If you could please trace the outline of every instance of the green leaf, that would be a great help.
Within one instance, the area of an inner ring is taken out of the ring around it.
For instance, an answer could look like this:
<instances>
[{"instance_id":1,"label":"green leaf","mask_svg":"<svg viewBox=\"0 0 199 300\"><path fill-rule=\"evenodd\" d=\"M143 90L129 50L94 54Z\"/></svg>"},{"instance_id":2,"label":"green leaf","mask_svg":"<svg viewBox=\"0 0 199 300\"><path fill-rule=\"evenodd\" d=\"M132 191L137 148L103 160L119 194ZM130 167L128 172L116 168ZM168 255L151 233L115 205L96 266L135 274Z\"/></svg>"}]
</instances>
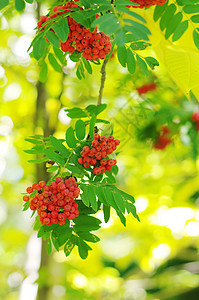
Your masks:
<instances>
[{"instance_id":1,"label":"green leaf","mask_svg":"<svg viewBox=\"0 0 199 300\"><path fill-rule=\"evenodd\" d=\"M186 21L184 21L178 25L174 32L174 33L172 37L172 41L174 42L178 40L184 33L188 28L189 24L187 19Z\"/></svg>"},{"instance_id":2,"label":"green leaf","mask_svg":"<svg viewBox=\"0 0 199 300\"><path fill-rule=\"evenodd\" d=\"M188 14L190 14L199 13L199 4L197 5L187 5L183 7L183 11Z\"/></svg>"},{"instance_id":3,"label":"green leaf","mask_svg":"<svg viewBox=\"0 0 199 300\"><path fill-rule=\"evenodd\" d=\"M96 120L96 116L94 115L93 115L90 121L89 131L89 135L92 139L93 137L95 124Z\"/></svg>"},{"instance_id":4,"label":"green leaf","mask_svg":"<svg viewBox=\"0 0 199 300\"><path fill-rule=\"evenodd\" d=\"M55 33L53 31L49 30L48 30L45 35L48 40L54 47L58 48L60 47L60 43L59 39Z\"/></svg>"},{"instance_id":5,"label":"green leaf","mask_svg":"<svg viewBox=\"0 0 199 300\"><path fill-rule=\"evenodd\" d=\"M60 73L62 72L62 68L59 63L58 63L56 59L52 53L49 53L48 58L49 61L51 65L55 71Z\"/></svg>"},{"instance_id":6,"label":"green leaf","mask_svg":"<svg viewBox=\"0 0 199 300\"><path fill-rule=\"evenodd\" d=\"M84 171L79 168L81 167L73 165L72 165L68 165L65 167L73 173L81 176L85 175Z\"/></svg>"},{"instance_id":7,"label":"green leaf","mask_svg":"<svg viewBox=\"0 0 199 300\"><path fill-rule=\"evenodd\" d=\"M48 67L46 63L44 62L41 68L39 75L39 81L43 83L47 81Z\"/></svg>"},{"instance_id":8,"label":"green leaf","mask_svg":"<svg viewBox=\"0 0 199 300\"><path fill-rule=\"evenodd\" d=\"M161 16L167 7L168 6L168 2L167 1L164 5L160 6L156 5L155 8L153 18L156 23L157 21Z\"/></svg>"},{"instance_id":9,"label":"green leaf","mask_svg":"<svg viewBox=\"0 0 199 300\"><path fill-rule=\"evenodd\" d=\"M90 204L94 211L97 211L98 207L96 197L96 195L93 187L90 185L81 184L80 187L80 188L83 192L85 197L88 199L89 199ZM82 193L81 196L82 198Z\"/></svg>"},{"instance_id":10,"label":"green leaf","mask_svg":"<svg viewBox=\"0 0 199 300\"><path fill-rule=\"evenodd\" d=\"M29 150L24 150L25 153L32 154L43 154L44 153L43 150L36 150L33 149Z\"/></svg>"},{"instance_id":11,"label":"green leaf","mask_svg":"<svg viewBox=\"0 0 199 300\"><path fill-rule=\"evenodd\" d=\"M9 4L9 0L1 0L0 6L0 10L7 6Z\"/></svg>"},{"instance_id":12,"label":"green leaf","mask_svg":"<svg viewBox=\"0 0 199 300\"><path fill-rule=\"evenodd\" d=\"M44 158L33 160L28 160L29 163L41 163L45 162L49 160L47 157L42 157Z\"/></svg>"},{"instance_id":13,"label":"green leaf","mask_svg":"<svg viewBox=\"0 0 199 300\"><path fill-rule=\"evenodd\" d=\"M46 250L48 255L50 255L52 251L52 245L50 239L48 239L46 246Z\"/></svg>"},{"instance_id":14,"label":"green leaf","mask_svg":"<svg viewBox=\"0 0 199 300\"><path fill-rule=\"evenodd\" d=\"M84 241L79 238L78 238L77 242L78 250L79 254L82 259L86 259L88 256L88 249L89 251L88 247L90 248Z\"/></svg>"},{"instance_id":15,"label":"green leaf","mask_svg":"<svg viewBox=\"0 0 199 300\"><path fill-rule=\"evenodd\" d=\"M134 217L140 222L139 216L138 216L136 212L136 208L132 203L126 202L125 201L125 205L128 213L130 213L131 212Z\"/></svg>"},{"instance_id":16,"label":"green leaf","mask_svg":"<svg viewBox=\"0 0 199 300\"><path fill-rule=\"evenodd\" d=\"M82 60L84 64L85 68L89 74L92 74L92 68L90 62L83 57L82 56Z\"/></svg>"},{"instance_id":17,"label":"green leaf","mask_svg":"<svg viewBox=\"0 0 199 300\"><path fill-rule=\"evenodd\" d=\"M39 230L42 225L39 218L39 215L37 215L35 219L35 224L34 222L33 230L37 231L38 230Z\"/></svg>"},{"instance_id":18,"label":"green leaf","mask_svg":"<svg viewBox=\"0 0 199 300\"><path fill-rule=\"evenodd\" d=\"M76 107L75 108L69 109L65 109L66 113L67 111L67 116L73 119L74 118L84 118L89 116L80 108Z\"/></svg>"},{"instance_id":19,"label":"green leaf","mask_svg":"<svg viewBox=\"0 0 199 300\"><path fill-rule=\"evenodd\" d=\"M71 238L72 234L72 228L63 228L59 233L58 235L57 233L57 239L59 244L59 248L60 247L65 244L66 241ZM55 237L56 235L56 230L55 232Z\"/></svg>"},{"instance_id":20,"label":"green leaf","mask_svg":"<svg viewBox=\"0 0 199 300\"><path fill-rule=\"evenodd\" d=\"M113 193L111 189L107 187L105 187L104 190L104 192L106 200L111 207L112 207L117 211L119 209L116 203L114 198L113 197Z\"/></svg>"},{"instance_id":21,"label":"green leaf","mask_svg":"<svg viewBox=\"0 0 199 300\"><path fill-rule=\"evenodd\" d=\"M34 0L25 0L27 3L32 4Z\"/></svg>"},{"instance_id":22,"label":"green leaf","mask_svg":"<svg viewBox=\"0 0 199 300\"><path fill-rule=\"evenodd\" d=\"M108 204L105 197L103 189L101 186L95 186L94 189L95 187L95 192L97 196L99 201L104 204L107 205L108 205Z\"/></svg>"},{"instance_id":23,"label":"green leaf","mask_svg":"<svg viewBox=\"0 0 199 300\"><path fill-rule=\"evenodd\" d=\"M33 47L33 55L36 60L38 60L42 57L44 56L45 52L45 50L47 43L44 37L42 36L44 35L40 36L34 44Z\"/></svg>"},{"instance_id":24,"label":"green leaf","mask_svg":"<svg viewBox=\"0 0 199 300\"><path fill-rule=\"evenodd\" d=\"M134 74L136 67L135 57L134 56L131 50L129 49L127 49L127 67L128 71L132 74Z\"/></svg>"},{"instance_id":25,"label":"green leaf","mask_svg":"<svg viewBox=\"0 0 199 300\"><path fill-rule=\"evenodd\" d=\"M122 7L117 7L117 11L125 13L139 20L144 23L147 23L145 19L143 17L136 13L126 8Z\"/></svg>"},{"instance_id":26,"label":"green leaf","mask_svg":"<svg viewBox=\"0 0 199 300\"><path fill-rule=\"evenodd\" d=\"M113 191L113 196L117 206L121 211L123 213L125 213L125 206L124 201L120 193L115 191Z\"/></svg>"},{"instance_id":27,"label":"green leaf","mask_svg":"<svg viewBox=\"0 0 199 300\"><path fill-rule=\"evenodd\" d=\"M88 186L88 195L91 206L95 212L96 211L98 210L98 206L96 198L96 195L93 187L91 186L92 185Z\"/></svg>"},{"instance_id":28,"label":"green leaf","mask_svg":"<svg viewBox=\"0 0 199 300\"><path fill-rule=\"evenodd\" d=\"M102 104L98 105L88 105L86 108L86 112L87 110L91 117L93 114L96 116L106 109L107 105L105 104Z\"/></svg>"},{"instance_id":29,"label":"green leaf","mask_svg":"<svg viewBox=\"0 0 199 300\"><path fill-rule=\"evenodd\" d=\"M176 10L176 8L175 4L172 4L168 6L164 12L163 16L161 17L160 24L160 29L163 31L169 24L170 20L173 16Z\"/></svg>"},{"instance_id":30,"label":"green leaf","mask_svg":"<svg viewBox=\"0 0 199 300\"><path fill-rule=\"evenodd\" d=\"M182 13L180 12L179 12L172 17L174 18L171 18L169 23L166 29L165 36L166 40L167 39L169 38L171 34L173 34L178 25L180 24L183 17Z\"/></svg>"},{"instance_id":31,"label":"green leaf","mask_svg":"<svg viewBox=\"0 0 199 300\"><path fill-rule=\"evenodd\" d=\"M103 208L104 220L106 224L109 220L110 218L110 206L107 206L103 204Z\"/></svg>"},{"instance_id":32,"label":"green leaf","mask_svg":"<svg viewBox=\"0 0 199 300\"><path fill-rule=\"evenodd\" d=\"M15 0L15 6L16 10L20 12L24 10L25 6L25 4L24 0Z\"/></svg>"},{"instance_id":33,"label":"green leaf","mask_svg":"<svg viewBox=\"0 0 199 300\"><path fill-rule=\"evenodd\" d=\"M70 154L70 153L66 147L62 144L62 142L53 136L50 136L50 140L52 144L55 149L55 150L59 151L61 155L65 158L68 158Z\"/></svg>"},{"instance_id":34,"label":"green leaf","mask_svg":"<svg viewBox=\"0 0 199 300\"><path fill-rule=\"evenodd\" d=\"M159 62L153 57L145 57L145 60L149 66L152 70L156 67L154 66L159 66Z\"/></svg>"},{"instance_id":35,"label":"green leaf","mask_svg":"<svg viewBox=\"0 0 199 300\"><path fill-rule=\"evenodd\" d=\"M59 243L57 237L54 237L53 235L51 236L52 242L54 246L58 253L59 251Z\"/></svg>"},{"instance_id":36,"label":"green leaf","mask_svg":"<svg viewBox=\"0 0 199 300\"><path fill-rule=\"evenodd\" d=\"M80 68L80 64L77 68L76 73L77 78L80 80L82 79L82 73Z\"/></svg>"},{"instance_id":37,"label":"green leaf","mask_svg":"<svg viewBox=\"0 0 199 300\"><path fill-rule=\"evenodd\" d=\"M118 46L117 49L117 53L118 59L120 63L123 67L126 67L127 55L127 51L125 45L121 45L123 46Z\"/></svg>"},{"instance_id":38,"label":"green leaf","mask_svg":"<svg viewBox=\"0 0 199 300\"><path fill-rule=\"evenodd\" d=\"M30 201L28 201L24 203L23 206L23 211L26 211L28 209L30 205Z\"/></svg>"},{"instance_id":39,"label":"green leaf","mask_svg":"<svg viewBox=\"0 0 199 300\"><path fill-rule=\"evenodd\" d=\"M195 45L199 50L199 28L195 28L197 29L194 29L193 34L193 40L195 44Z\"/></svg>"},{"instance_id":40,"label":"green leaf","mask_svg":"<svg viewBox=\"0 0 199 300\"><path fill-rule=\"evenodd\" d=\"M33 144L41 144L42 146L42 141L35 139L25 138L27 139L23 139L26 141Z\"/></svg>"},{"instance_id":41,"label":"green leaf","mask_svg":"<svg viewBox=\"0 0 199 300\"><path fill-rule=\"evenodd\" d=\"M101 240L100 239L100 238L93 234L89 232L85 232L77 231L77 233L81 239L85 240L89 242L95 243Z\"/></svg>"},{"instance_id":42,"label":"green leaf","mask_svg":"<svg viewBox=\"0 0 199 300\"><path fill-rule=\"evenodd\" d=\"M125 226L126 226L126 219L123 214L119 211L116 211L116 212L120 219L121 223Z\"/></svg>"},{"instance_id":43,"label":"green leaf","mask_svg":"<svg viewBox=\"0 0 199 300\"><path fill-rule=\"evenodd\" d=\"M47 235L45 234L51 231L51 230L50 226L44 225L42 225L39 230L37 235L38 239L39 237L43 237L45 235Z\"/></svg>"},{"instance_id":44,"label":"green leaf","mask_svg":"<svg viewBox=\"0 0 199 300\"><path fill-rule=\"evenodd\" d=\"M76 135L79 140L83 140L85 137L86 132L85 127L85 123L80 119L75 123L75 127Z\"/></svg>"},{"instance_id":45,"label":"green leaf","mask_svg":"<svg viewBox=\"0 0 199 300\"><path fill-rule=\"evenodd\" d=\"M191 21L194 23L199 23L199 14L197 15L191 16Z\"/></svg>"},{"instance_id":46,"label":"green leaf","mask_svg":"<svg viewBox=\"0 0 199 300\"><path fill-rule=\"evenodd\" d=\"M65 161L60 155L56 153L51 150L47 149L46 150L45 148L44 153L50 160L54 161L62 166L66 165L65 164Z\"/></svg>"},{"instance_id":47,"label":"green leaf","mask_svg":"<svg viewBox=\"0 0 199 300\"><path fill-rule=\"evenodd\" d=\"M66 133L66 141L67 145L71 148L75 148L77 144L77 141L74 134L74 131L71 125L67 130Z\"/></svg>"},{"instance_id":48,"label":"green leaf","mask_svg":"<svg viewBox=\"0 0 199 300\"><path fill-rule=\"evenodd\" d=\"M69 256L73 249L75 245L75 240L73 239L71 239L67 242L66 243L64 247L64 252L66 256Z\"/></svg>"},{"instance_id":49,"label":"green leaf","mask_svg":"<svg viewBox=\"0 0 199 300\"><path fill-rule=\"evenodd\" d=\"M81 199L84 205L88 207L89 207L90 203L89 199L87 195L84 194L86 193L81 193L83 194L80 194Z\"/></svg>"},{"instance_id":50,"label":"green leaf","mask_svg":"<svg viewBox=\"0 0 199 300\"><path fill-rule=\"evenodd\" d=\"M98 226L101 224L101 220L98 219L92 216L84 215L80 215L74 219L74 223L78 226L82 227L83 225ZM82 232L82 229L78 229L81 230Z\"/></svg>"},{"instance_id":51,"label":"green leaf","mask_svg":"<svg viewBox=\"0 0 199 300\"><path fill-rule=\"evenodd\" d=\"M136 55L136 59L138 64L146 76L148 76L149 72L148 74L148 69L147 65L143 59L137 54Z\"/></svg>"},{"instance_id":52,"label":"green leaf","mask_svg":"<svg viewBox=\"0 0 199 300\"><path fill-rule=\"evenodd\" d=\"M53 50L56 57L59 61L61 64L65 66L67 63L66 57L65 56L61 50L57 48L53 47Z\"/></svg>"},{"instance_id":53,"label":"green leaf","mask_svg":"<svg viewBox=\"0 0 199 300\"><path fill-rule=\"evenodd\" d=\"M127 32L129 32L134 33L132 34L140 40L144 40L148 41L149 39L148 35L146 33L139 29L135 26L125 25L124 27Z\"/></svg>"},{"instance_id":54,"label":"green leaf","mask_svg":"<svg viewBox=\"0 0 199 300\"><path fill-rule=\"evenodd\" d=\"M123 19L124 22L130 24L131 24L137 28L135 29L138 29L142 31L147 35L151 35L151 31L144 25L131 19Z\"/></svg>"},{"instance_id":55,"label":"green leaf","mask_svg":"<svg viewBox=\"0 0 199 300\"><path fill-rule=\"evenodd\" d=\"M146 42L135 42L130 45L130 46L132 50L144 50L148 47L152 45L151 44Z\"/></svg>"},{"instance_id":56,"label":"green leaf","mask_svg":"<svg viewBox=\"0 0 199 300\"><path fill-rule=\"evenodd\" d=\"M69 32L69 28L68 23L66 18L61 18L59 21L55 22L52 26L52 28L55 32L59 39L63 42L65 42L67 40ZM60 44L59 42L59 46L56 48L59 48ZM54 43L52 44L56 47Z\"/></svg>"}]
</instances>

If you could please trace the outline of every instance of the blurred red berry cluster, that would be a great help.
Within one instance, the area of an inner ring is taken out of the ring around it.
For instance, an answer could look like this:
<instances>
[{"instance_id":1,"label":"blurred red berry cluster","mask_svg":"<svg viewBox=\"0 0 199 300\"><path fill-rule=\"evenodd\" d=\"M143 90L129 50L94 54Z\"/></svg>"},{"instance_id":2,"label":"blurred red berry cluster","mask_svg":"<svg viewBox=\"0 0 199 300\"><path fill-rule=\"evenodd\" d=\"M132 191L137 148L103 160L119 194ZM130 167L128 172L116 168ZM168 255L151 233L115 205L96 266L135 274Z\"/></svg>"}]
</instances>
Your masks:
<instances>
[{"instance_id":1,"label":"blurred red berry cluster","mask_svg":"<svg viewBox=\"0 0 199 300\"><path fill-rule=\"evenodd\" d=\"M170 129L166 126L162 126L161 130L160 131L159 135L155 143L154 144L154 148L157 149L162 150L166 148L168 144L169 145L172 141L173 140L169 137L170 131Z\"/></svg>"},{"instance_id":2,"label":"blurred red berry cluster","mask_svg":"<svg viewBox=\"0 0 199 300\"><path fill-rule=\"evenodd\" d=\"M195 112L194 112L191 117L191 120L196 123L195 126L197 131L199 131L199 111Z\"/></svg>"},{"instance_id":3,"label":"blurred red berry cluster","mask_svg":"<svg viewBox=\"0 0 199 300\"><path fill-rule=\"evenodd\" d=\"M136 7L139 8L150 7L152 5L160 5L160 6L164 4L164 3L168 1L166 0L130 0L130 1L138 4L141 6L132 6L136 8ZM130 7L129 5L128 7Z\"/></svg>"},{"instance_id":4,"label":"blurred red berry cluster","mask_svg":"<svg viewBox=\"0 0 199 300\"><path fill-rule=\"evenodd\" d=\"M87 146L83 147L81 154L82 158L81 156L77 161L81 164L86 168L90 167L91 165L94 166L93 170L93 174L96 175L112 170L112 166L114 166L117 162L116 160L112 159L107 159L107 155L111 154L114 150L115 151L120 142L119 140L115 140L113 136L109 136L107 139L104 135L100 136L97 132L93 136L94 140L92 141L92 145L91 147Z\"/></svg>"},{"instance_id":5,"label":"blurred red berry cluster","mask_svg":"<svg viewBox=\"0 0 199 300\"><path fill-rule=\"evenodd\" d=\"M150 91L156 90L157 88L157 87L156 83L148 83L150 84L146 84L136 89L139 94L140 95L144 94Z\"/></svg>"},{"instance_id":6,"label":"blurred red berry cluster","mask_svg":"<svg viewBox=\"0 0 199 300\"><path fill-rule=\"evenodd\" d=\"M26 190L28 194L32 194L35 189L36 193L32 196L25 195L23 198L24 202L30 201L30 210L37 210L37 212L40 217L41 224L50 226L50 225L59 223L60 225L64 225L66 219L73 219L79 215L78 206L74 199L79 197L80 190L77 186L75 178L71 177L65 180L58 176L55 180L48 185L43 180L38 183L33 183L32 187L28 187Z\"/></svg>"},{"instance_id":7,"label":"blurred red berry cluster","mask_svg":"<svg viewBox=\"0 0 199 300\"><path fill-rule=\"evenodd\" d=\"M110 37L102 32L97 32L97 26L93 32L92 32L79 23L69 16L66 17L69 27L69 34L66 42L60 42L60 46L62 51L72 53L75 51L82 53L83 57L88 60L93 60L95 61L99 59L105 59L106 55L111 51L111 46ZM43 23L60 15L70 11L71 9L76 8L83 10L83 8L78 6L74 1L76 0L67 2L65 6L57 6L53 7L53 13L50 13L49 17L45 16L40 16L40 20L37 24L39 29L43 24ZM41 30L45 29L45 25ZM54 30L51 28L52 32Z\"/></svg>"}]
</instances>

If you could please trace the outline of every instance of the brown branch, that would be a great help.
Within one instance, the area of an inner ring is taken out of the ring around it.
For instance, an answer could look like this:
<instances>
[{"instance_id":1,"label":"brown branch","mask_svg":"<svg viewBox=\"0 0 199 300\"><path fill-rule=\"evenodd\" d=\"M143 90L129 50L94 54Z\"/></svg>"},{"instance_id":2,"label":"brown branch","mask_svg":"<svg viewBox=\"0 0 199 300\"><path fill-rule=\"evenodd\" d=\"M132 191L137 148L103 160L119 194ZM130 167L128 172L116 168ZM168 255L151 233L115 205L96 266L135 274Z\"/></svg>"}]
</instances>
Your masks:
<instances>
[{"instance_id":1,"label":"brown branch","mask_svg":"<svg viewBox=\"0 0 199 300\"><path fill-rule=\"evenodd\" d=\"M99 92L99 96L97 105L100 105L102 101L102 98L104 86L106 77L106 72L105 68L106 70L106 65L108 61L108 59L105 59L102 65L101 71L100 71L102 75L101 76L101 83Z\"/></svg>"}]
</instances>

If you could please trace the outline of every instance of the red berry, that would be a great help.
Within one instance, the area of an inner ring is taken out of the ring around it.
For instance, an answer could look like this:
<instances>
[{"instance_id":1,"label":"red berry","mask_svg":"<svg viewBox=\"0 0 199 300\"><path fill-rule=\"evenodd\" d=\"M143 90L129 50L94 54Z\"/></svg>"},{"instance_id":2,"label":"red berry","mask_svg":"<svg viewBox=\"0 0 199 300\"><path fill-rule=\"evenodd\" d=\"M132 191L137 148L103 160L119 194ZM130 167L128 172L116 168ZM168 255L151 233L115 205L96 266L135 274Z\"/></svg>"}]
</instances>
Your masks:
<instances>
[{"instance_id":1,"label":"red berry","mask_svg":"<svg viewBox=\"0 0 199 300\"><path fill-rule=\"evenodd\" d=\"M97 133L94 133L93 137L96 141L97 140L100 138L100 135Z\"/></svg>"},{"instance_id":2,"label":"red berry","mask_svg":"<svg viewBox=\"0 0 199 300\"><path fill-rule=\"evenodd\" d=\"M81 158L78 159L79 164L83 164L83 159Z\"/></svg>"},{"instance_id":3,"label":"red berry","mask_svg":"<svg viewBox=\"0 0 199 300\"><path fill-rule=\"evenodd\" d=\"M27 193L31 194L33 192L33 188L31 187L29 187L26 189Z\"/></svg>"},{"instance_id":4,"label":"red berry","mask_svg":"<svg viewBox=\"0 0 199 300\"><path fill-rule=\"evenodd\" d=\"M24 196L23 197L23 201L25 201L25 202L29 201L29 197L26 195Z\"/></svg>"}]
</instances>

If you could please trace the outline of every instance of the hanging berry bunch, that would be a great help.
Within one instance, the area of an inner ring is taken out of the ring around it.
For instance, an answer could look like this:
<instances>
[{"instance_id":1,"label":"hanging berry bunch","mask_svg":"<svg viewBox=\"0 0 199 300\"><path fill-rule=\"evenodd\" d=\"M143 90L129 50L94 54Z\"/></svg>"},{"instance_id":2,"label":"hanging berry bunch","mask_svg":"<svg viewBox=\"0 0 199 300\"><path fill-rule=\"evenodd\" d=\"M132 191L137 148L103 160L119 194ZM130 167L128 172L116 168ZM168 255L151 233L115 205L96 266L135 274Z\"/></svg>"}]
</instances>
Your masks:
<instances>
[{"instance_id":1,"label":"hanging berry bunch","mask_svg":"<svg viewBox=\"0 0 199 300\"><path fill-rule=\"evenodd\" d=\"M82 25L74 20L69 14L66 18L68 25L65 30L69 33L66 41L60 41L60 47L63 52L74 53L75 51L80 54L86 59L96 61L99 59L105 59L111 50L111 46L110 37L102 32L97 32L97 26L93 32L86 28ZM56 18L61 15L71 12L75 9L83 10L84 9L72 1L68 1L65 6L57 6L53 7L53 12L48 15L50 16L41 16L39 22L37 23L38 29L44 30L49 22L48 21ZM52 27L50 31L56 34ZM49 23L54 24L53 21Z\"/></svg>"},{"instance_id":2,"label":"hanging berry bunch","mask_svg":"<svg viewBox=\"0 0 199 300\"><path fill-rule=\"evenodd\" d=\"M71 252L76 245L81 258L85 259L88 255L88 251L93 249L86 242L98 243L99 239L93 232L99 229L101 221L93 216L97 211L103 210L105 223L109 220L111 207L115 210L122 223L126 225L125 213L132 213L139 221L134 204L135 200L132 196L118 189L115 184L116 183L115 176L119 170L116 165L116 160L112 158L113 154L120 142L111 135L113 130L111 125L106 120L100 119L101 124L108 123L103 130L101 134L95 133L98 121L97 117L107 106L102 104L97 106L93 105L89 105L85 109L75 108L66 110L68 115L72 119L78 119L75 124L75 131L72 126L67 129L65 139L60 140L52 136L43 138L40 134L25 140L33 144L32 149L24 151L30 154L36 154L39 156L37 162L51 162L47 166L47 171L52 174L48 182L42 181L35 183L27 188L23 198L24 202L24 210L30 209L37 214L34 228L38 231L38 237L42 237L47 240L47 252L50 254L53 244L57 252L62 245L67 257Z\"/></svg>"},{"instance_id":3,"label":"hanging berry bunch","mask_svg":"<svg viewBox=\"0 0 199 300\"><path fill-rule=\"evenodd\" d=\"M41 224L45 224L48 226L59 223L59 225L64 225L66 219L72 220L79 215L78 206L74 199L78 198L80 191L75 180L75 178L71 177L65 180L58 176L56 179L49 184L47 184L43 181L33 184L32 187L28 187L26 191L30 196L25 195L23 198L24 202L30 201L30 209L37 212L40 217Z\"/></svg>"},{"instance_id":4,"label":"hanging berry bunch","mask_svg":"<svg viewBox=\"0 0 199 300\"><path fill-rule=\"evenodd\" d=\"M133 7L138 8L151 7L149 6L156 5L160 5L160 6L167 2L167 0L129 0L132 2L139 4L139 6L133 6Z\"/></svg>"},{"instance_id":5,"label":"hanging berry bunch","mask_svg":"<svg viewBox=\"0 0 199 300\"><path fill-rule=\"evenodd\" d=\"M195 124L196 131L199 131L199 111L197 111L193 113L191 117L191 119Z\"/></svg>"},{"instance_id":6,"label":"hanging berry bunch","mask_svg":"<svg viewBox=\"0 0 199 300\"><path fill-rule=\"evenodd\" d=\"M109 135L107 139L104 135L100 135L96 132L93 136L94 140L92 142L91 146L84 146L81 152L81 156L78 160L79 164L83 165L86 168L90 168L88 167L93 166L93 170L92 171L94 175L99 175L106 172L107 171L111 171L113 166L118 162L114 159L108 159L108 155L112 154L116 149L120 142L119 140L115 140L113 136Z\"/></svg>"}]
</instances>

